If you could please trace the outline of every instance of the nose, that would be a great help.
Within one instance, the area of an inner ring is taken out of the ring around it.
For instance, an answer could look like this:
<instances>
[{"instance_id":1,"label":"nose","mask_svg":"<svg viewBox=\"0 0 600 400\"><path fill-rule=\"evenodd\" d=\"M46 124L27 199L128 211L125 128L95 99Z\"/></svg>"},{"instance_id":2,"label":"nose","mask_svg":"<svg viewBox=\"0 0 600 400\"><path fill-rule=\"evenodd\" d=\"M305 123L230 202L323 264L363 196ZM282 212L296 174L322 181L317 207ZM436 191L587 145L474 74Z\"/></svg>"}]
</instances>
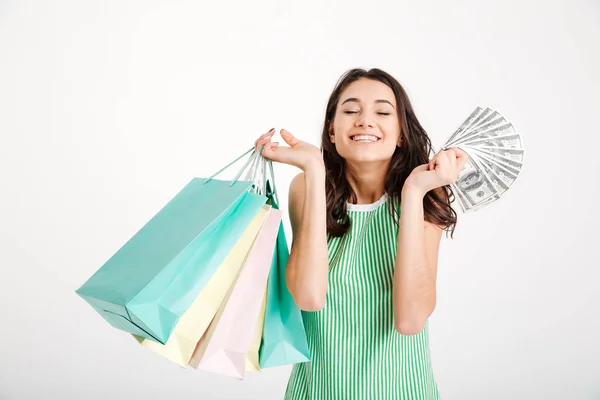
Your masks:
<instances>
[{"instance_id":1,"label":"nose","mask_svg":"<svg viewBox=\"0 0 600 400\"><path fill-rule=\"evenodd\" d=\"M363 114L356 119L355 123L355 127L374 127L374 124L372 120L365 114Z\"/></svg>"}]
</instances>

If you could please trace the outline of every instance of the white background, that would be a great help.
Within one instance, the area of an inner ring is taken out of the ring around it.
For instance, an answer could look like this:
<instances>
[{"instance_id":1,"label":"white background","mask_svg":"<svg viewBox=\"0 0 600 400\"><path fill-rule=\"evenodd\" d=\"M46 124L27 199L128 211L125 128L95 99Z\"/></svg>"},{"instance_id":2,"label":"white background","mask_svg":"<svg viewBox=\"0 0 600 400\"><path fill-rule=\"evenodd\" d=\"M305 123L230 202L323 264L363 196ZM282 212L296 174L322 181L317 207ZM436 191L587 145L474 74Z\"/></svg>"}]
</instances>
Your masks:
<instances>
[{"instance_id":1,"label":"white background","mask_svg":"<svg viewBox=\"0 0 600 400\"><path fill-rule=\"evenodd\" d=\"M318 145L327 99L341 73L353 67L379 67L395 75L406 87L420 120L438 148L477 105L490 106L505 114L523 135L527 152L526 165L514 186L500 201L460 219L454 240L443 240L440 257L437 307L431 319L431 349L436 379L443 399L600 399L600 342L599 182L600 4L596 1L311 1L14 1L0 1L0 399L281 399L290 370L284 367L249 375L242 381L181 368L140 346L126 334L111 327L73 292L193 176L206 177L251 146L255 138L272 127L285 128L303 139ZM277 180L287 212L287 188L297 169L276 165Z\"/></svg>"}]
</instances>

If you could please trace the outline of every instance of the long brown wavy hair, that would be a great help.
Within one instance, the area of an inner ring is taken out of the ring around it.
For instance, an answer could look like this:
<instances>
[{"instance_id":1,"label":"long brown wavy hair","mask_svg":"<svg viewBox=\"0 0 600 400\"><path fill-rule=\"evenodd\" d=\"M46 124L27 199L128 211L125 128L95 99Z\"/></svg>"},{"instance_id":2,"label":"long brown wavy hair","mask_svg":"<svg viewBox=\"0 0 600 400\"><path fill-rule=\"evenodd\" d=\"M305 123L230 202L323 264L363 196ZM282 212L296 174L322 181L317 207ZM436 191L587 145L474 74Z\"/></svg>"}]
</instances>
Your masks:
<instances>
[{"instance_id":1,"label":"long brown wavy hair","mask_svg":"<svg viewBox=\"0 0 600 400\"><path fill-rule=\"evenodd\" d=\"M391 199L401 200L401 193L405 180L415 167L429 162L432 149L430 138L415 116L411 103L402 85L388 73L376 68L371 70L359 69L351 69L341 76L332 93L327 104L325 119L322 132L321 149L326 171L327 227L328 234L333 237L342 237L350 227L350 220L347 213L346 201L356 202L357 198L347 179L345 159L339 155L334 144L330 140L330 134L341 92L352 83L362 78L375 80L386 84L394 93L402 140L402 147L397 147L392 156L385 182L385 190ZM450 187L446 186L428 192L425 196L423 202L425 220L438 226L453 235L457 220L457 216L451 205L454 195ZM399 224L400 213L392 201L392 210L396 217L396 223Z\"/></svg>"}]
</instances>

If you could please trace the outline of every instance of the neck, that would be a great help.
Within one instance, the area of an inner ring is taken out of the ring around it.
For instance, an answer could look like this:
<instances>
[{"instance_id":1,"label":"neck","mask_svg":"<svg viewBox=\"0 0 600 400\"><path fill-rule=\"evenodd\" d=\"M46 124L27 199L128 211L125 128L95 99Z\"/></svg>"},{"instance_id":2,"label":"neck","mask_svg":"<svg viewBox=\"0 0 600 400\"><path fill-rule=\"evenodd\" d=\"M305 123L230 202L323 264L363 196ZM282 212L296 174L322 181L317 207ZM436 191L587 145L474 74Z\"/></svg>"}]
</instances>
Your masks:
<instances>
[{"instance_id":1,"label":"neck","mask_svg":"<svg viewBox=\"0 0 600 400\"><path fill-rule=\"evenodd\" d=\"M385 192L385 180L388 168L388 165L384 165L380 163L366 163L359 166L347 164L346 173L346 177L350 186L356 195L357 199L356 204L370 204L375 202L381 198Z\"/></svg>"}]
</instances>

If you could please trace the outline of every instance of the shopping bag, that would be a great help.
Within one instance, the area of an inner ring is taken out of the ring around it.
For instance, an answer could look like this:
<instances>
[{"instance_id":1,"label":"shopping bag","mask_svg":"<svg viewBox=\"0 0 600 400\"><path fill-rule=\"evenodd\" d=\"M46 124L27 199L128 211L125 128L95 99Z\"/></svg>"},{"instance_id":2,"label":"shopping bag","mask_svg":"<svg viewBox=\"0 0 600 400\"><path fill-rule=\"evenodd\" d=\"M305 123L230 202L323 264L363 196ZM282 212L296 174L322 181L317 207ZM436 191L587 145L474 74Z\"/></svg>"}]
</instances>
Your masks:
<instances>
[{"instance_id":1,"label":"shopping bag","mask_svg":"<svg viewBox=\"0 0 600 400\"><path fill-rule=\"evenodd\" d=\"M166 343L180 317L187 310L265 203L267 197L250 192L255 186L253 182L237 180L241 171L233 181L222 181L211 178L194 178L123 246L90 278L75 292L85 300L114 327L162 344Z\"/></svg>"},{"instance_id":2,"label":"shopping bag","mask_svg":"<svg viewBox=\"0 0 600 400\"><path fill-rule=\"evenodd\" d=\"M191 358L197 343L205 332L230 288L233 284L255 239L259 232L268 213L268 209L262 208L247 228L240 239L235 245L191 306L182 316L165 345L134 335L140 344L156 353L161 355L183 367L187 366ZM260 346L260 334L257 345ZM262 335L262 326L260 332Z\"/></svg>"},{"instance_id":3,"label":"shopping bag","mask_svg":"<svg viewBox=\"0 0 600 400\"><path fill-rule=\"evenodd\" d=\"M289 256L289 252L283 225L280 222L275 251L273 257L268 283L266 308L262 339L260 350L260 368L266 368L310 361L307 339L301 313L287 287L285 271ZM277 191L274 185L272 192L268 181L267 188L268 204L278 209ZM272 164L269 164L273 185L274 181Z\"/></svg>"},{"instance_id":4,"label":"shopping bag","mask_svg":"<svg viewBox=\"0 0 600 400\"><path fill-rule=\"evenodd\" d=\"M271 208L248 256L238 278L205 335L199 342L190 362L192 367L202 370L243 379L245 371L246 359L259 316L262 302L266 288L269 271L277 236L278 227L281 220L281 211Z\"/></svg>"},{"instance_id":5,"label":"shopping bag","mask_svg":"<svg viewBox=\"0 0 600 400\"><path fill-rule=\"evenodd\" d=\"M258 319L255 325L254 331L250 345L247 353L245 371L248 372L260 372L259 352L261 343L264 322L266 307L266 289L264 293L261 307Z\"/></svg>"},{"instance_id":6,"label":"shopping bag","mask_svg":"<svg viewBox=\"0 0 600 400\"><path fill-rule=\"evenodd\" d=\"M307 339L301 313L287 287L285 275L285 269L289 255L283 225L280 224L276 247L268 282L266 310L260 352L260 365L261 369L310 361Z\"/></svg>"}]
</instances>

